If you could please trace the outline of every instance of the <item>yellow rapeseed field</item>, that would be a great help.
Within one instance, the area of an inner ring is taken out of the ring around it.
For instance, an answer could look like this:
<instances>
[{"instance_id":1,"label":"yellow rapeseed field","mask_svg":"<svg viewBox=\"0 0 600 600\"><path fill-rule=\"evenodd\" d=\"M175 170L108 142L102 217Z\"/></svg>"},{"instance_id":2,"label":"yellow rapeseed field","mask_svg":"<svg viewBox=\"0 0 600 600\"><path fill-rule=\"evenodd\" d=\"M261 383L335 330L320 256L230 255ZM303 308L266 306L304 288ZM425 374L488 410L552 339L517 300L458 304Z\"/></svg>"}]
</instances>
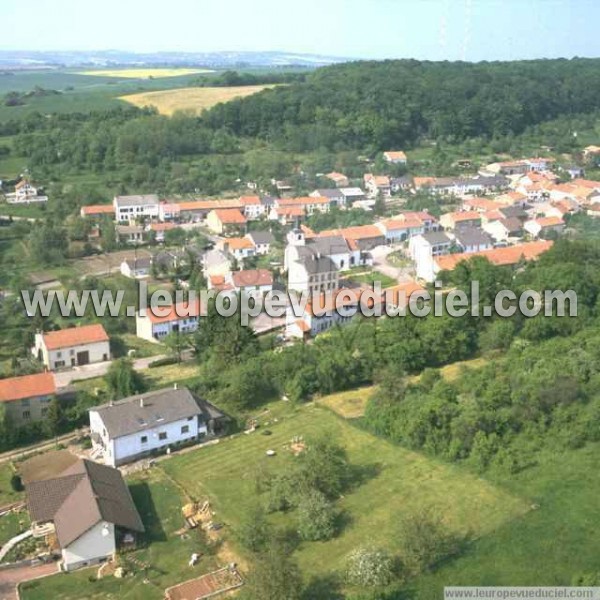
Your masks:
<instances>
[{"instance_id":1,"label":"yellow rapeseed field","mask_svg":"<svg viewBox=\"0 0 600 600\"><path fill-rule=\"evenodd\" d=\"M252 86L230 87L208 87L184 88L160 91L145 92L123 96L119 98L139 107L154 106L161 114L170 115L177 111L192 111L197 114L220 103L229 101L236 98L244 97L254 94L267 88L276 87L273 85L256 85Z\"/></svg>"}]
</instances>

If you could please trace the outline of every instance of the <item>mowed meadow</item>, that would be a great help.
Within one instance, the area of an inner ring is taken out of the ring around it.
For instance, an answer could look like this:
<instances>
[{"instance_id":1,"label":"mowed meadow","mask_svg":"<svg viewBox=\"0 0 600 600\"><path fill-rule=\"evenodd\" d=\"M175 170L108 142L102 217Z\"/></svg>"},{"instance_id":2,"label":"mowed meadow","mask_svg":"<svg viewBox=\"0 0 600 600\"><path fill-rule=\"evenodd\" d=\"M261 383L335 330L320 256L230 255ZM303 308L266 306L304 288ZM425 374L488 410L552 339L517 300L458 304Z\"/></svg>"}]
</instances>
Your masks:
<instances>
[{"instance_id":1,"label":"mowed meadow","mask_svg":"<svg viewBox=\"0 0 600 600\"><path fill-rule=\"evenodd\" d=\"M160 114L171 116L178 111L190 111L197 114L218 104L249 96L270 88L276 85L250 85L252 86L186 88L156 91L144 92L122 96L119 98L140 108L150 106L156 108Z\"/></svg>"},{"instance_id":2,"label":"mowed meadow","mask_svg":"<svg viewBox=\"0 0 600 600\"><path fill-rule=\"evenodd\" d=\"M161 463L162 468L196 500L210 499L217 521L225 523L228 533L235 529L253 507L264 499L256 490L257 475L266 472L283 472L296 459L290 448L293 437L301 436L308 441L316 435L326 434L345 448L354 474L352 485L336 503L342 525L338 536L328 542L302 542L295 554L306 577L324 576L343 569L346 555L367 542L396 551L399 545L399 521L428 508L440 515L450 531L476 538L487 535L526 514L531 503L466 471L394 445L350 424L327 409L316 405L309 405L297 409L279 410L262 417L263 427L251 434L238 436L199 450L188 452ZM272 515L274 525L294 528L293 513ZM270 457L266 455L267 450L274 450L277 455ZM272 435L262 435L263 429L268 429Z\"/></svg>"}]
</instances>

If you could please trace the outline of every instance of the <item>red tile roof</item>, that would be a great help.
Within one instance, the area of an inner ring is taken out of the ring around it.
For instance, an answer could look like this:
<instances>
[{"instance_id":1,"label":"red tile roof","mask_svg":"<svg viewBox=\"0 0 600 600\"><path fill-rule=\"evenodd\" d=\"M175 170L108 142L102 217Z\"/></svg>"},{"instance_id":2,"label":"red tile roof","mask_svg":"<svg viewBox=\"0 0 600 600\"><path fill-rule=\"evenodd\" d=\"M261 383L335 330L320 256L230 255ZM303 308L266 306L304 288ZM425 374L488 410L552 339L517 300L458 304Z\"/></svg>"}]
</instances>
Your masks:
<instances>
[{"instance_id":1,"label":"red tile roof","mask_svg":"<svg viewBox=\"0 0 600 600\"><path fill-rule=\"evenodd\" d=\"M103 214L114 214L115 210L112 205L88 205L90 206L85 206L81 208L81 214L85 216L91 216Z\"/></svg>"},{"instance_id":2,"label":"red tile roof","mask_svg":"<svg viewBox=\"0 0 600 600\"><path fill-rule=\"evenodd\" d=\"M222 224L246 224L246 219L242 213L237 209L215 209L214 212Z\"/></svg>"},{"instance_id":3,"label":"red tile roof","mask_svg":"<svg viewBox=\"0 0 600 600\"><path fill-rule=\"evenodd\" d=\"M289 198L283 199L279 199L277 203L279 207L286 207L301 206L317 204L328 204L329 200L323 196L316 197L306 196L308 197Z\"/></svg>"},{"instance_id":4,"label":"red tile roof","mask_svg":"<svg viewBox=\"0 0 600 600\"><path fill-rule=\"evenodd\" d=\"M67 348L75 346L109 341L109 337L104 328L101 324L92 324L94 325L80 326L57 331L45 332L43 335L43 340L45 345L48 350L55 350L63 348Z\"/></svg>"},{"instance_id":5,"label":"red tile roof","mask_svg":"<svg viewBox=\"0 0 600 600\"><path fill-rule=\"evenodd\" d=\"M223 246L228 245L230 250L237 250L254 248L254 245L250 239L241 237L235 237L233 238L228 238L223 242Z\"/></svg>"},{"instance_id":6,"label":"red tile roof","mask_svg":"<svg viewBox=\"0 0 600 600\"><path fill-rule=\"evenodd\" d=\"M390 160L407 160L407 157L404 151L388 151L384 152L384 156Z\"/></svg>"},{"instance_id":7,"label":"red tile roof","mask_svg":"<svg viewBox=\"0 0 600 600\"><path fill-rule=\"evenodd\" d=\"M253 286L258 286L273 285L273 278L271 272L266 269L257 269L255 270L246 270L236 271L232 273L232 278L234 285L238 288Z\"/></svg>"},{"instance_id":8,"label":"red tile roof","mask_svg":"<svg viewBox=\"0 0 600 600\"><path fill-rule=\"evenodd\" d=\"M553 245L553 241L540 240L542 241L531 242L508 247L485 250L479 252L452 254L441 256L434 259L440 270L453 270L460 262L468 260L476 256L487 258L491 262L496 265L513 265L518 263L521 259L530 260L535 259L543 253L550 249Z\"/></svg>"},{"instance_id":9,"label":"red tile roof","mask_svg":"<svg viewBox=\"0 0 600 600\"><path fill-rule=\"evenodd\" d=\"M407 306L410 299L413 294L424 291L426 289L415 281L410 281L401 283L395 286L390 287L383 289L383 296L385 303L394 306Z\"/></svg>"},{"instance_id":10,"label":"red tile roof","mask_svg":"<svg viewBox=\"0 0 600 600\"><path fill-rule=\"evenodd\" d=\"M10 378L6 379L0 379L0 402L8 402L16 400L52 395L56 393L56 388L53 374L49 372Z\"/></svg>"},{"instance_id":11,"label":"red tile roof","mask_svg":"<svg viewBox=\"0 0 600 600\"><path fill-rule=\"evenodd\" d=\"M146 315L152 323L156 324L177 321L193 317L201 316L201 309L199 300L193 303L185 302L178 303L167 307L162 306L155 309L148 307ZM155 311L162 313L165 312L164 316L157 315Z\"/></svg>"}]
</instances>

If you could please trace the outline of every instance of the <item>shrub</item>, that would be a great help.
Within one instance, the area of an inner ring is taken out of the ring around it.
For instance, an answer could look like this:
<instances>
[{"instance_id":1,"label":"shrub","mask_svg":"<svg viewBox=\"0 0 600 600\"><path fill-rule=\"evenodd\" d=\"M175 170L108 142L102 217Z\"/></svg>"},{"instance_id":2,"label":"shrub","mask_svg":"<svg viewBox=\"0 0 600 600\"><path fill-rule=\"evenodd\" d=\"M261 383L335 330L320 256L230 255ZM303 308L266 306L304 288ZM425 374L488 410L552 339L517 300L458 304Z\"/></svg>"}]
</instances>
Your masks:
<instances>
[{"instance_id":1,"label":"shrub","mask_svg":"<svg viewBox=\"0 0 600 600\"><path fill-rule=\"evenodd\" d=\"M386 551L382 549L361 547L355 550L346 558L346 578L349 584L358 586L371 587L384 586L390 584L394 577L394 569L393 560Z\"/></svg>"},{"instance_id":2,"label":"shrub","mask_svg":"<svg viewBox=\"0 0 600 600\"><path fill-rule=\"evenodd\" d=\"M10 482L11 488L16 492L20 492L24 490L24 487L21 478L18 474L14 473L11 477Z\"/></svg>"},{"instance_id":3,"label":"shrub","mask_svg":"<svg viewBox=\"0 0 600 600\"><path fill-rule=\"evenodd\" d=\"M311 541L326 540L332 538L335 532L335 512L332 505L322 493L317 490L310 490L304 494L298 499L297 518L298 533L302 539Z\"/></svg>"}]
</instances>

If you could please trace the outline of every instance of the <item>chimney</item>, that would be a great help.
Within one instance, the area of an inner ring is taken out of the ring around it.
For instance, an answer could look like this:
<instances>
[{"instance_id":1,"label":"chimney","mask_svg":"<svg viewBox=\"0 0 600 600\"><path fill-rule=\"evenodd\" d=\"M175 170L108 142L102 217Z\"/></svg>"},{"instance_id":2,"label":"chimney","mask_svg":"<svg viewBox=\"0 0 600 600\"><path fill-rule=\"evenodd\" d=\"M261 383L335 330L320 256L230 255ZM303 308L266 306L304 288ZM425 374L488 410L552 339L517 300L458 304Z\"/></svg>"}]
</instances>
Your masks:
<instances>
[{"instance_id":1,"label":"chimney","mask_svg":"<svg viewBox=\"0 0 600 600\"><path fill-rule=\"evenodd\" d=\"M144 397L140 398L140 403L139 403L141 408L144 408L145 407L144 398L142 398Z\"/></svg>"}]
</instances>

